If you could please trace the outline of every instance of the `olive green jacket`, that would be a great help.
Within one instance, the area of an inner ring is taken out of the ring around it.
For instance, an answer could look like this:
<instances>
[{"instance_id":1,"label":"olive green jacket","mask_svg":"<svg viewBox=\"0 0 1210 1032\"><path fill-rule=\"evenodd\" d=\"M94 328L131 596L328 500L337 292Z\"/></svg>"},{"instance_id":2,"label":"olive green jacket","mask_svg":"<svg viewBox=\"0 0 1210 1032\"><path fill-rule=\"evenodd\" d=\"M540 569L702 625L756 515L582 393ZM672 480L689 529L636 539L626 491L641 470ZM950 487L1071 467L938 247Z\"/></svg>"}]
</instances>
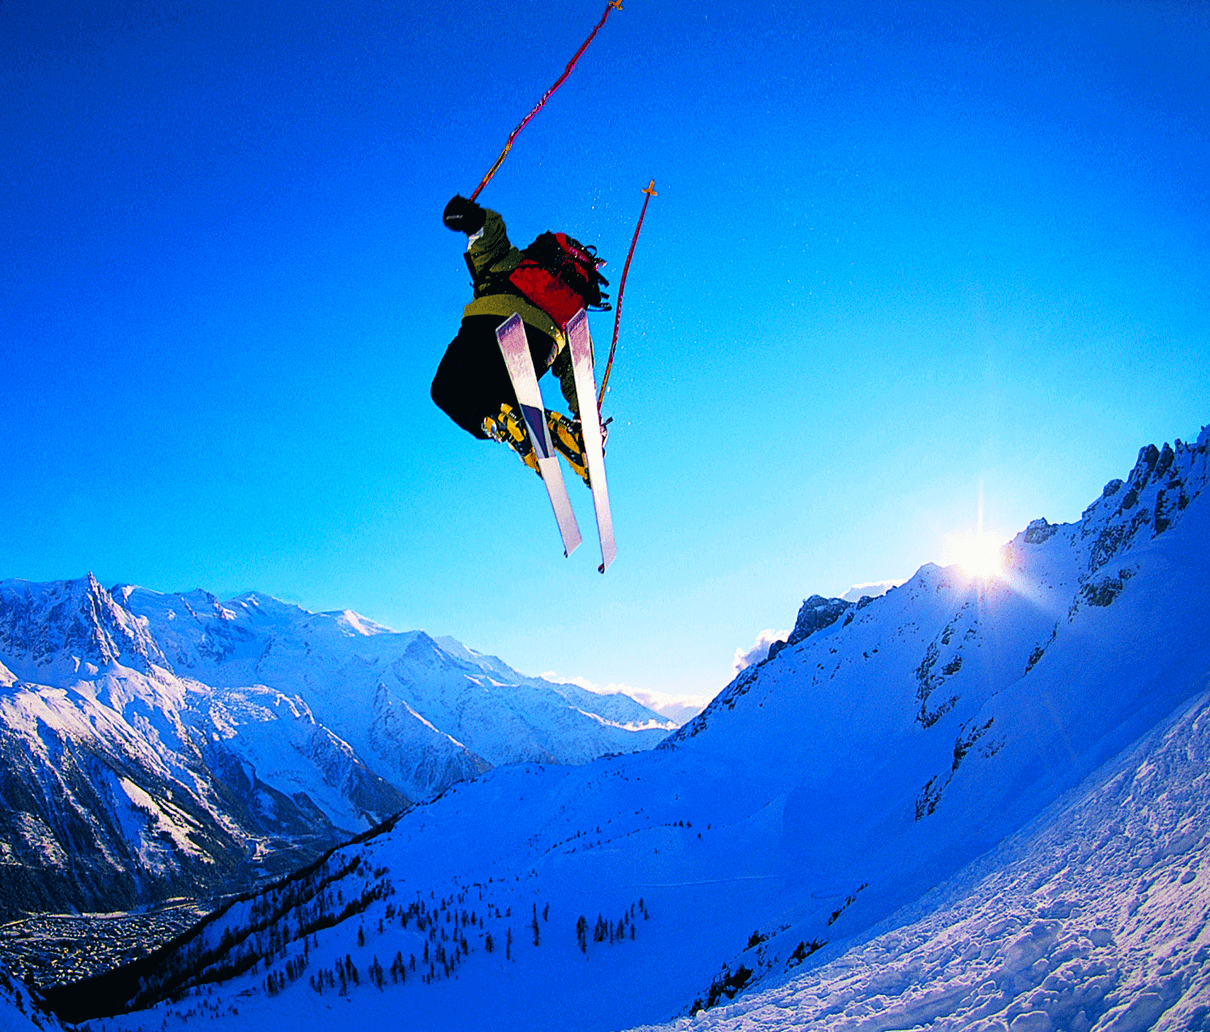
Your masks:
<instances>
[{"instance_id":1,"label":"olive green jacket","mask_svg":"<svg viewBox=\"0 0 1210 1032\"><path fill-rule=\"evenodd\" d=\"M566 334L549 315L515 291L508 282L509 275L521 262L523 255L509 240L503 218L495 211L484 209L486 219L483 229L469 238L466 260L474 282L475 297L464 309L464 316L491 315L504 319L515 313L526 323L548 335L555 341L556 355L550 356L563 393L574 414L578 413L571 363L568 356ZM537 369L538 376L545 370Z\"/></svg>"}]
</instances>

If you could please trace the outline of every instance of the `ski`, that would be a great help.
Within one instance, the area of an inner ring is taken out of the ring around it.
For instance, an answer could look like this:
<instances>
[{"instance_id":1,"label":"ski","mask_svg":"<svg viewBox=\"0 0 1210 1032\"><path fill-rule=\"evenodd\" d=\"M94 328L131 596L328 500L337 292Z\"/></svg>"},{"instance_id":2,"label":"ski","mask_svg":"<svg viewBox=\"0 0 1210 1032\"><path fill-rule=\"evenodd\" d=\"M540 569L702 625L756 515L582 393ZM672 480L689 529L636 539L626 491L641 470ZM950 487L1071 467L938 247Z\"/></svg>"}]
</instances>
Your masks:
<instances>
[{"instance_id":1,"label":"ski","mask_svg":"<svg viewBox=\"0 0 1210 1032\"><path fill-rule=\"evenodd\" d=\"M588 471L601 547L602 561L598 568L599 572L604 573L617 555L604 466L604 453L593 368L593 350L586 312L582 308L568 323L567 330L583 436L585 463Z\"/></svg>"},{"instance_id":2,"label":"ski","mask_svg":"<svg viewBox=\"0 0 1210 1032\"><path fill-rule=\"evenodd\" d=\"M582 541L546 422L543 403L522 319L515 313L496 330L498 342L522 413L533 443L540 473L547 490L563 543L565 556L569 556Z\"/></svg>"}]
</instances>

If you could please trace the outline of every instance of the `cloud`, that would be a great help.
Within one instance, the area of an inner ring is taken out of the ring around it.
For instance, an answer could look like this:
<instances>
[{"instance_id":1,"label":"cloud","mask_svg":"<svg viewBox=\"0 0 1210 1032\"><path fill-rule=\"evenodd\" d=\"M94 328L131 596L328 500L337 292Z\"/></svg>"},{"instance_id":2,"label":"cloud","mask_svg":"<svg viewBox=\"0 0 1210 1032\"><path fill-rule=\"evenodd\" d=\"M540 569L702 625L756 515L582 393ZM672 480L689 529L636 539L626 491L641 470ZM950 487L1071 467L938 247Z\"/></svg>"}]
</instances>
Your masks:
<instances>
[{"instance_id":1,"label":"cloud","mask_svg":"<svg viewBox=\"0 0 1210 1032\"><path fill-rule=\"evenodd\" d=\"M786 630L775 631L769 628L759 633L754 645L746 651L740 648L736 648L733 665L733 676L746 668L767 659L770 647L773 642L787 640L790 632Z\"/></svg>"},{"instance_id":2,"label":"cloud","mask_svg":"<svg viewBox=\"0 0 1210 1032\"><path fill-rule=\"evenodd\" d=\"M594 693L604 695L620 693L625 695L678 725L684 724L701 712L711 700L712 696L664 693L645 690L621 683L599 685L582 676L564 676L551 670L538 676L555 683L572 684Z\"/></svg>"},{"instance_id":3,"label":"cloud","mask_svg":"<svg viewBox=\"0 0 1210 1032\"><path fill-rule=\"evenodd\" d=\"M840 597L845 601L858 602L862 596L879 597L891 589L900 585L903 581L889 580L865 583L854 585Z\"/></svg>"},{"instance_id":4,"label":"cloud","mask_svg":"<svg viewBox=\"0 0 1210 1032\"><path fill-rule=\"evenodd\" d=\"M711 701L712 697L692 695L676 695L644 691L630 688L626 693L643 705L681 726L686 723L701 712Z\"/></svg>"}]
</instances>

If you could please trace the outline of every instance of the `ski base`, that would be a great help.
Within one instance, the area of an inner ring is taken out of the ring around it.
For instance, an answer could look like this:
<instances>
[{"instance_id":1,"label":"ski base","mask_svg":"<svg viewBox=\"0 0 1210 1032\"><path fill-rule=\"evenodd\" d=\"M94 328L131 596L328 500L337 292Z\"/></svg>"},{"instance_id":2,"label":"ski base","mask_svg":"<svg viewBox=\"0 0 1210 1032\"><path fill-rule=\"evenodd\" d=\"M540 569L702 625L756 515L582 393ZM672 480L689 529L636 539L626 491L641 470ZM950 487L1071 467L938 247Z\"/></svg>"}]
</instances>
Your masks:
<instances>
[{"instance_id":1,"label":"ski base","mask_svg":"<svg viewBox=\"0 0 1210 1032\"><path fill-rule=\"evenodd\" d=\"M522 320L519 315L513 314L495 332L534 448L540 474L546 487L562 540L565 556L570 556L582 541L546 422L543 403Z\"/></svg>"},{"instance_id":2,"label":"ski base","mask_svg":"<svg viewBox=\"0 0 1210 1032\"><path fill-rule=\"evenodd\" d=\"M598 568L599 572L604 573L617 556L604 464L604 446L600 424L593 367L593 352L586 311L582 309L568 322L567 331L583 438L585 460L592 492L601 550L602 561Z\"/></svg>"}]
</instances>

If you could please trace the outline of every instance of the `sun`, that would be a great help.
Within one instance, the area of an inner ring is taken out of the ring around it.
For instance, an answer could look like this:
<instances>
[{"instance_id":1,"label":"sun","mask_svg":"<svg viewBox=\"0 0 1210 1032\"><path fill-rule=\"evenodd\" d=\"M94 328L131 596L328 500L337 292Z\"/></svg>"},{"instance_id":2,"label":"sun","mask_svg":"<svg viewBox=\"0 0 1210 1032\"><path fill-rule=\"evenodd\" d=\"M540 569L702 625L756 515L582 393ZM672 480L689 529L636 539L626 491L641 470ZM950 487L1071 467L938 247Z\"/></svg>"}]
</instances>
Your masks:
<instances>
[{"instance_id":1,"label":"sun","mask_svg":"<svg viewBox=\"0 0 1210 1032\"><path fill-rule=\"evenodd\" d=\"M979 483L976 516L976 524L973 533L969 530L963 533L946 536L948 560L944 565L959 565L969 579L991 580L1001 575L1003 571L1004 538L995 533L986 532L984 525L984 487L982 479Z\"/></svg>"},{"instance_id":2,"label":"sun","mask_svg":"<svg viewBox=\"0 0 1210 1032\"><path fill-rule=\"evenodd\" d=\"M999 575L1002 570L1002 546L992 538L984 536L973 537L962 543L957 561L970 578L990 579Z\"/></svg>"},{"instance_id":3,"label":"sun","mask_svg":"<svg viewBox=\"0 0 1210 1032\"><path fill-rule=\"evenodd\" d=\"M966 577L971 579L990 580L1001 576L1003 572L1003 540L994 534L967 532L963 534L947 535L943 566L958 565Z\"/></svg>"}]
</instances>

